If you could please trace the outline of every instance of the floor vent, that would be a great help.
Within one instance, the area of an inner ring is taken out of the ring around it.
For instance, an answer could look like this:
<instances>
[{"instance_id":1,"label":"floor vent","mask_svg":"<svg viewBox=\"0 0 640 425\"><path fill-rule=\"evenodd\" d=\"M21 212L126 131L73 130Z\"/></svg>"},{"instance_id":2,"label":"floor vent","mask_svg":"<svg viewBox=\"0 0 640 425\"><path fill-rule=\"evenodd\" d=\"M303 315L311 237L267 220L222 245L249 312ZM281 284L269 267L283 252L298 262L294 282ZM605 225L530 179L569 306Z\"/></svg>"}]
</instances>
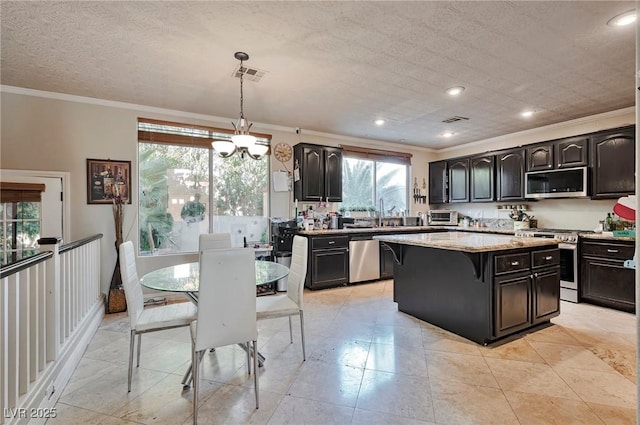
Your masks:
<instances>
[{"instance_id":1,"label":"floor vent","mask_svg":"<svg viewBox=\"0 0 640 425\"><path fill-rule=\"evenodd\" d=\"M457 116L453 116L453 117L446 119L441 122L446 123L451 123L459 121L468 120L470 119L467 117Z\"/></svg>"},{"instance_id":2,"label":"floor vent","mask_svg":"<svg viewBox=\"0 0 640 425\"><path fill-rule=\"evenodd\" d=\"M268 71L261 70L256 68L250 68L245 66L241 67L238 65L233 72L232 76L238 79L242 73L244 76L244 80L247 80L255 82L259 82L262 78Z\"/></svg>"}]
</instances>

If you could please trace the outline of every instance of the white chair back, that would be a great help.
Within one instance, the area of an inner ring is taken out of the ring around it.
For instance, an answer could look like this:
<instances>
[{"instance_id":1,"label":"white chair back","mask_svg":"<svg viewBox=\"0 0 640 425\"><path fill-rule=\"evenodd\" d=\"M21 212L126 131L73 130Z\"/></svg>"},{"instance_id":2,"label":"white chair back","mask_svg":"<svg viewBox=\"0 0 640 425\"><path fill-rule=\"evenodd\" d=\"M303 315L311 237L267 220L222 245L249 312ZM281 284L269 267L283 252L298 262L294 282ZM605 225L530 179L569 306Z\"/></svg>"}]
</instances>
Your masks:
<instances>
[{"instance_id":1,"label":"white chair back","mask_svg":"<svg viewBox=\"0 0 640 425\"><path fill-rule=\"evenodd\" d=\"M119 248L119 259L121 276L126 298L128 315L130 319L131 329L135 329L138 320L144 309L144 300L142 288L139 279L136 266L134 244L130 241L126 241L121 244Z\"/></svg>"},{"instance_id":2,"label":"white chair back","mask_svg":"<svg viewBox=\"0 0 640 425\"><path fill-rule=\"evenodd\" d=\"M292 247L292 259L287 284L287 294L290 299L297 304L301 310L303 307L303 298L304 284L307 272L308 248L308 241L306 237L296 235L293 240Z\"/></svg>"},{"instance_id":3,"label":"white chair back","mask_svg":"<svg viewBox=\"0 0 640 425\"><path fill-rule=\"evenodd\" d=\"M195 346L195 351L199 351L204 349L257 340L256 297L255 257L253 251L242 248L233 248L225 250L213 249L200 251L200 279L198 301L198 317Z\"/></svg>"},{"instance_id":4,"label":"white chair back","mask_svg":"<svg viewBox=\"0 0 640 425\"><path fill-rule=\"evenodd\" d=\"M231 241L231 237L230 233L210 233L208 234L200 234L199 239L199 252L207 249L227 249L232 247Z\"/></svg>"}]
</instances>

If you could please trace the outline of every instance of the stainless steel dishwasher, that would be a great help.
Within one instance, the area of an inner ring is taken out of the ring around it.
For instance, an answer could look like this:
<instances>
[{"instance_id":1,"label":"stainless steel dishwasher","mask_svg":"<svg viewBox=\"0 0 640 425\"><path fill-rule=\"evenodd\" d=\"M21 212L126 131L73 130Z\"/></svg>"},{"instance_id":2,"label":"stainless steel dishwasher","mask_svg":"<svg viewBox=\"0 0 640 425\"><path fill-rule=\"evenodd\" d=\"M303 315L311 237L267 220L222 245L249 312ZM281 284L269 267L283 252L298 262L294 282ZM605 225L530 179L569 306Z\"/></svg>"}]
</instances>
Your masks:
<instances>
[{"instance_id":1,"label":"stainless steel dishwasher","mask_svg":"<svg viewBox=\"0 0 640 425\"><path fill-rule=\"evenodd\" d=\"M357 236L350 239L349 246L349 283L352 283L371 280L376 280L380 278L380 253L378 240L373 240L371 236L365 236L361 237Z\"/></svg>"}]
</instances>

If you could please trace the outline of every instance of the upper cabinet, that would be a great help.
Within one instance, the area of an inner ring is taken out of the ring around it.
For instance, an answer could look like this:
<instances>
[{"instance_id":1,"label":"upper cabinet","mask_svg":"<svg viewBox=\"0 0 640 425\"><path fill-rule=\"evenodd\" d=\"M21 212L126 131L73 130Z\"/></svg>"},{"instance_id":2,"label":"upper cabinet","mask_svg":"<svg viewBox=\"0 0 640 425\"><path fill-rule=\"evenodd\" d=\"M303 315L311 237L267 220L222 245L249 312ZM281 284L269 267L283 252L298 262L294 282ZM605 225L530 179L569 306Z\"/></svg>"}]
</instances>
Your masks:
<instances>
[{"instance_id":1,"label":"upper cabinet","mask_svg":"<svg viewBox=\"0 0 640 425\"><path fill-rule=\"evenodd\" d=\"M546 143L525 148L527 157L526 156L527 171L538 171L552 169L554 168L554 148L553 143Z\"/></svg>"},{"instance_id":2,"label":"upper cabinet","mask_svg":"<svg viewBox=\"0 0 640 425\"><path fill-rule=\"evenodd\" d=\"M484 155L482 156L473 157L469 159L470 169L470 202L488 202L495 201L495 155Z\"/></svg>"},{"instance_id":3,"label":"upper cabinet","mask_svg":"<svg viewBox=\"0 0 640 425\"><path fill-rule=\"evenodd\" d=\"M524 185L525 159L525 150L521 148L496 153L497 180L496 189L497 193L496 198L497 201L511 201L524 200Z\"/></svg>"},{"instance_id":4,"label":"upper cabinet","mask_svg":"<svg viewBox=\"0 0 640 425\"><path fill-rule=\"evenodd\" d=\"M461 158L448 161L449 185L449 202L453 203L458 202L469 202L469 158Z\"/></svg>"},{"instance_id":5,"label":"upper cabinet","mask_svg":"<svg viewBox=\"0 0 640 425\"><path fill-rule=\"evenodd\" d=\"M342 149L309 144L299 144L294 146L294 166L299 170L299 178L294 184L294 198L300 201L306 201L319 202L323 201L334 202L342 202Z\"/></svg>"},{"instance_id":6,"label":"upper cabinet","mask_svg":"<svg viewBox=\"0 0 640 425\"><path fill-rule=\"evenodd\" d=\"M588 165L588 151L589 137L583 136L578 136L559 140L555 142L555 156L557 163L557 168L568 168L586 166Z\"/></svg>"},{"instance_id":7,"label":"upper cabinet","mask_svg":"<svg viewBox=\"0 0 640 425\"><path fill-rule=\"evenodd\" d=\"M628 127L597 133L592 136L591 147L592 164L593 172L592 198L596 199L609 198L615 198L635 193L635 126Z\"/></svg>"},{"instance_id":8,"label":"upper cabinet","mask_svg":"<svg viewBox=\"0 0 640 425\"><path fill-rule=\"evenodd\" d=\"M589 137L585 136L576 136L547 142L526 147L526 157L527 171L540 171L554 169L578 167L588 165L588 153Z\"/></svg>"},{"instance_id":9,"label":"upper cabinet","mask_svg":"<svg viewBox=\"0 0 640 425\"><path fill-rule=\"evenodd\" d=\"M448 184L447 186L448 178L448 170L446 161L429 162L429 204L440 204L448 202Z\"/></svg>"}]
</instances>

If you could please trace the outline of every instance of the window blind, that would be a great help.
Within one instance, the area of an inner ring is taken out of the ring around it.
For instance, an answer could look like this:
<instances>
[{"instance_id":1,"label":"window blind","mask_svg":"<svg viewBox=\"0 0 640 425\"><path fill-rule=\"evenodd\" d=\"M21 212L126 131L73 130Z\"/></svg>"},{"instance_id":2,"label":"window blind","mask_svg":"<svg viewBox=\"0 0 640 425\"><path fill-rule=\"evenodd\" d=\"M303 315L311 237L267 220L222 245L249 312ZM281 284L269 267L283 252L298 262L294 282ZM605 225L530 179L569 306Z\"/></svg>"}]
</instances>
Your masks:
<instances>
[{"instance_id":1,"label":"window blind","mask_svg":"<svg viewBox=\"0 0 640 425\"><path fill-rule=\"evenodd\" d=\"M349 157L379 161L403 164L406 165L411 165L412 154L401 152L389 151L378 149L365 148L361 147L346 145L341 145L343 151L343 155Z\"/></svg>"},{"instance_id":2,"label":"window blind","mask_svg":"<svg viewBox=\"0 0 640 425\"><path fill-rule=\"evenodd\" d=\"M41 202L41 192L45 191L45 184L29 183L5 182L0 182L0 202L4 203L9 202Z\"/></svg>"}]
</instances>

